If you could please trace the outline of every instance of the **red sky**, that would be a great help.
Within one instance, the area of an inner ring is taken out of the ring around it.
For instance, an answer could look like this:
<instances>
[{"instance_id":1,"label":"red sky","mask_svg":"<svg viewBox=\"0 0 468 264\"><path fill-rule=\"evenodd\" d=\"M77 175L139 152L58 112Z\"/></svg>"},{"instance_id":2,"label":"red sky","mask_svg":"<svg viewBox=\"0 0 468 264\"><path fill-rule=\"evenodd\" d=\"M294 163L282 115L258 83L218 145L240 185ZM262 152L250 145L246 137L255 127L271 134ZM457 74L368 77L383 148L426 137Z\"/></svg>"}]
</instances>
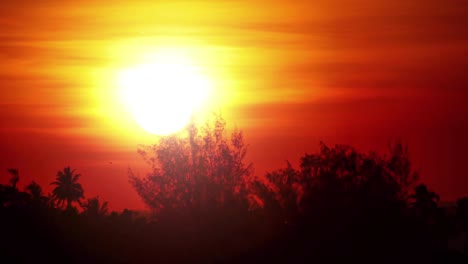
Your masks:
<instances>
[{"instance_id":1,"label":"red sky","mask_svg":"<svg viewBox=\"0 0 468 264\"><path fill-rule=\"evenodd\" d=\"M417 0L413 1L373 0L351 1L201 1L161 1L157 4L150 1L82 1L78 4L51 0L45 1L7 1L0 10L0 123L0 183L8 180L6 168L18 167L23 185L34 179L47 189L59 169L69 165L81 173L86 196L91 197L97 195L108 201L113 209L144 207L126 179L129 166L142 176L146 171L143 163L136 153L136 145L152 143L152 136L142 131L119 101L115 78L119 71L133 65L141 58L161 48L175 48L188 52L194 63L205 69L216 87L210 103L223 113L229 125L236 125L244 131L246 140L250 145L249 160L254 162L257 174L280 167L286 159L294 161L306 152L316 152L320 139L329 144L342 143L351 144L363 150L374 149L385 151L388 140L399 136L408 142L415 167L422 174L422 179L447 201L468 194L468 181L466 169L468 142L468 109L465 105L468 98L468 5L466 1Z\"/></svg>"}]
</instances>

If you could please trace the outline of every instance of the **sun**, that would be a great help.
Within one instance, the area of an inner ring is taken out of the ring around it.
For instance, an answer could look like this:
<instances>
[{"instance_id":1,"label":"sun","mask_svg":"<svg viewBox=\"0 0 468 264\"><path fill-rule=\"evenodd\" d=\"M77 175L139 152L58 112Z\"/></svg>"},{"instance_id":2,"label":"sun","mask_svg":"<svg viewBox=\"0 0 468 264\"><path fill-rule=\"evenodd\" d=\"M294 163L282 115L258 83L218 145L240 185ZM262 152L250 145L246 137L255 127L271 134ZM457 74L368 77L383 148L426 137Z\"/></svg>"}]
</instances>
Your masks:
<instances>
[{"instance_id":1,"label":"sun","mask_svg":"<svg viewBox=\"0 0 468 264\"><path fill-rule=\"evenodd\" d=\"M151 61L143 63L127 69L121 72L119 80L122 88L122 95L125 102L132 113L137 123L145 130L150 133L160 135L167 135L178 131L184 127L188 122L196 109L202 106L209 94L211 89L211 84L206 75L187 58L176 52L161 52L152 57Z\"/></svg>"}]
</instances>

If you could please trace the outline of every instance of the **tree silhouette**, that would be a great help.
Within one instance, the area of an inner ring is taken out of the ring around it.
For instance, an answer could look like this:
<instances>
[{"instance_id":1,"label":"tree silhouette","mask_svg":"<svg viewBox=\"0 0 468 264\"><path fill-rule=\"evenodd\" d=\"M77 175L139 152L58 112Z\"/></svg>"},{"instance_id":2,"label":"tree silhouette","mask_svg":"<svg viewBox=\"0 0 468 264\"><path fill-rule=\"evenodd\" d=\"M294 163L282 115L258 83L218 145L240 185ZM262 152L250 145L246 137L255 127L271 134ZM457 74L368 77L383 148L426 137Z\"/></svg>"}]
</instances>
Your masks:
<instances>
[{"instance_id":1,"label":"tree silhouette","mask_svg":"<svg viewBox=\"0 0 468 264\"><path fill-rule=\"evenodd\" d=\"M22 207L28 202L29 198L27 193L21 192L17 189L17 184L19 181L19 173L18 169L7 169L8 173L10 173L11 177L9 181L9 185L0 185L0 206L7 207Z\"/></svg>"},{"instance_id":2,"label":"tree silhouette","mask_svg":"<svg viewBox=\"0 0 468 264\"><path fill-rule=\"evenodd\" d=\"M82 205L83 210L84 208L83 215L84 215L95 218L104 216L108 214L108 203L107 201L102 203L100 202L98 197L94 197L87 200L87 202Z\"/></svg>"},{"instance_id":3,"label":"tree silhouette","mask_svg":"<svg viewBox=\"0 0 468 264\"><path fill-rule=\"evenodd\" d=\"M439 199L439 195L434 192L428 190L427 186L422 183L414 188L414 193L409 196L411 206L415 215L418 219L426 224L430 224L435 221Z\"/></svg>"},{"instance_id":4,"label":"tree silhouette","mask_svg":"<svg viewBox=\"0 0 468 264\"><path fill-rule=\"evenodd\" d=\"M33 200L40 200L43 195L41 186L34 181L33 180L30 184L25 187L25 190L28 191L31 196Z\"/></svg>"},{"instance_id":5,"label":"tree silhouette","mask_svg":"<svg viewBox=\"0 0 468 264\"><path fill-rule=\"evenodd\" d=\"M429 191L426 185L424 184L419 184L419 185L415 187L414 194L410 195L410 198L413 202L410 204L414 207L421 208L424 210L431 210L436 208L440 198L439 197L435 192Z\"/></svg>"},{"instance_id":6,"label":"tree silhouette","mask_svg":"<svg viewBox=\"0 0 468 264\"><path fill-rule=\"evenodd\" d=\"M33 205L38 206L47 206L49 201L49 198L43 195L42 189L40 185L34 181L33 181L25 187L25 191L30 195Z\"/></svg>"},{"instance_id":7,"label":"tree silhouette","mask_svg":"<svg viewBox=\"0 0 468 264\"><path fill-rule=\"evenodd\" d=\"M399 186L399 196L406 201L409 197L409 193L419 178L418 172L412 172L412 167L409 156L408 146L401 141L403 140L397 140L393 142L390 141L388 145L388 149L390 153L385 167L391 176Z\"/></svg>"},{"instance_id":8,"label":"tree silhouette","mask_svg":"<svg viewBox=\"0 0 468 264\"><path fill-rule=\"evenodd\" d=\"M11 256L22 263L42 260L54 263L68 258L80 263L109 262L207 262L251 263L264 262L295 262L301 260L328 262L358 261L365 263L385 258L384 263L405 260L422 262L467 263L468 197L457 200L456 214L452 207L438 207L439 196L423 184L412 187L417 174L412 173L406 146L390 146L390 155L380 155L374 152L364 153L349 145L326 146L322 141L318 152L301 156L297 169L289 161L282 168L266 173L261 180L252 176L252 165L244 162L246 149L240 132L235 131L230 139L226 137L224 121L218 116L214 122L201 127L192 123L180 134L160 138L156 145L140 148L140 153L154 170L142 179L130 173L130 182L150 208L160 213L157 220L148 218L146 213L126 209L121 212L108 213L108 204L96 197L80 202L84 195L77 175L69 166L57 173L52 196L45 197L40 186L34 180L22 191L18 189L19 174L17 169L8 170L12 177L8 184L0 185L0 219L3 253L5 259ZM46 205L53 198L61 208ZM80 214L74 205L77 201L84 211ZM255 206L266 209L244 213ZM47 254L51 248L57 249L54 254Z\"/></svg>"},{"instance_id":9,"label":"tree silhouette","mask_svg":"<svg viewBox=\"0 0 468 264\"><path fill-rule=\"evenodd\" d=\"M261 198L269 196L264 193L272 193L274 198L266 199L265 207L280 211L283 219L293 219L304 216L315 221L323 221L318 225L335 226L330 232L337 232L337 226L346 227L340 219L347 219L350 226L353 220L359 224L367 222L365 215L373 214L379 221L386 222L385 217L391 214L395 216L405 207L407 199L407 189L413 185L417 175L411 169L407 148L399 140L394 145L390 144L390 155L380 155L375 152L364 153L349 145L337 145L330 147L321 141L318 153L306 154L300 158L300 166L297 170L288 162L286 167L266 174L267 184L258 188L262 194ZM277 201L277 207L270 205ZM336 221L335 225L331 224L331 220Z\"/></svg>"},{"instance_id":10,"label":"tree silhouette","mask_svg":"<svg viewBox=\"0 0 468 264\"><path fill-rule=\"evenodd\" d=\"M7 170L11 175L12 176L9 182L11 185L13 189L14 189L18 188L16 186L19 180L19 173L18 169L14 169L10 168L11 169L7 169Z\"/></svg>"},{"instance_id":11,"label":"tree silhouette","mask_svg":"<svg viewBox=\"0 0 468 264\"><path fill-rule=\"evenodd\" d=\"M329 147L321 141L319 153L313 154L305 154L300 160L300 170L296 171L288 162L287 168L266 174L268 181L275 186L282 201L294 199L299 203L304 203L303 198L309 199L306 203L321 196L330 203L339 198L350 203L354 198L357 203L370 202L376 203L404 201L406 196L406 189L413 185L416 174L412 172L406 148L399 141L392 147L389 156L381 156L374 152L364 153L349 145L337 145Z\"/></svg>"},{"instance_id":12,"label":"tree silhouette","mask_svg":"<svg viewBox=\"0 0 468 264\"><path fill-rule=\"evenodd\" d=\"M181 133L160 138L159 142L152 146L143 146L139 151L140 155L152 166L152 172L143 178L136 177L130 170L130 182L148 207L156 212L164 210L167 212L184 213L224 207L246 202L250 198L249 186L252 179L252 163L246 164L244 160L247 148L244 144L242 133L236 130L232 134L230 139L227 138L225 128L226 123L219 115L215 115L213 123L206 122L204 126L198 126L192 121Z\"/></svg>"},{"instance_id":13,"label":"tree silhouette","mask_svg":"<svg viewBox=\"0 0 468 264\"><path fill-rule=\"evenodd\" d=\"M303 188L300 171L296 170L288 160L286 163L286 167L270 172L266 172L265 179L266 183L257 182L255 189L256 191L263 200L264 206L267 210L277 210L281 212L281 216L284 221L287 222L292 220L300 210L299 205L303 192Z\"/></svg>"},{"instance_id":14,"label":"tree silhouette","mask_svg":"<svg viewBox=\"0 0 468 264\"><path fill-rule=\"evenodd\" d=\"M62 207L66 201L66 208L71 210L73 202L79 202L84 196L84 191L81 184L77 182L79 181L80 174L75 174L75 170L71 170L70 166L63 168L63 170L58 172L56 177L56 181L52 182L51 185L57 186L53 189L52 194L53 199L57 202L59 207Z\"/></svg>"}]
</instances>

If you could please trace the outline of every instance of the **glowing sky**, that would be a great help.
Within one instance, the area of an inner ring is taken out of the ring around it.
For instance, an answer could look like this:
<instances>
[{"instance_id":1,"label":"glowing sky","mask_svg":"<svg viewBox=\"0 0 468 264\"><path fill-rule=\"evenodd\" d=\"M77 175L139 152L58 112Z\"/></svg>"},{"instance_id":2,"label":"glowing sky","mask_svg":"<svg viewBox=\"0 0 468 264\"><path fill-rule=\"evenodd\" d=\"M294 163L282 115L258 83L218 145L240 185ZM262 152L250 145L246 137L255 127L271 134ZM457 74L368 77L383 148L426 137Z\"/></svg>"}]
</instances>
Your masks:
<instances>
[{"instance_id":1,"label":"glowing sky","mask_svg":"<svg viewBox=\"0 0 468 264\"><path fill-rule=\"evenodd\" d=\"M384 151L388 140L397 136L407 140L416 167L421 173L424 181L440 193L443 199L451 199L468 194L468 181L465 167L468 145L468 109L466 105L468 85L468 5L466 1L419 0L415 1L372 0L354 1L172 1L80 1L74 3L54 0L44 1L3 1L0 10L0 119L0 176L3 183L8 178L5 168L18 167L24 184L34 179L44 186L53 180L57 170L70 165L83 175L82 179L87 197L98 195L109 202L112 208L142 208L141 203L127 181L127 167L131 167L143 174L142 160L136 154L137 143L151 143L151 136L139 128L119 99L115 82L118 71L134 65L159 48L174 48L186 53L211 76L216 87L209 106L221 110L230 125L236 125L243 130L250 149L249 159L254 162L258 174L281 166L286 159L296 160L303 152L316 150L320 139L330 144L348 143L365 150L372 148Z\"/></svg>"}]
</instances>

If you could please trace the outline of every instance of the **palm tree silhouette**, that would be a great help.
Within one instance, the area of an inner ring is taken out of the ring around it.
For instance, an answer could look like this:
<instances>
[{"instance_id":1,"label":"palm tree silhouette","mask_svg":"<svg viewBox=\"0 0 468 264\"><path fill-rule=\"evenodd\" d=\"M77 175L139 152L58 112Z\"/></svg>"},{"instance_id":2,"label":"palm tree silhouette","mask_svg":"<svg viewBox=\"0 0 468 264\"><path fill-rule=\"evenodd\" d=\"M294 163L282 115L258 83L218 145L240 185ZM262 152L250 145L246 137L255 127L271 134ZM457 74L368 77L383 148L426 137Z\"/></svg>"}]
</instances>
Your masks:
<instances>
[{"instance_id":1,"label":"palm tree silhouette","mask_svg":"<svg viewBox=\"0 0 468 264\"><path fill-rule=\"evenodd\" d=\"M30 194L32 199L35 200L40 200L42 196L43 195L41 186L34 181L33 180L30 184L25 187L25 190Z\"/></svg>"},{"instance_id":2,"label":"palm tree silhouette","mask_svg":"<svg viewBox=\"0 0 468 264\"><path fill-rule=\"evenodd\" d=\"M33 181L25 187L25 191L30 194L31 200L34 206L47 206L48 202L50 202L49 197L45 196L40 185L34 181Z\"/></svg>"},{"instance_id":3,"label":"palm tree silhouette","mask_svg":"<svg viewBox=\"0 0 468 264\"><path fill-rule=\"evenodd\" d=\"M72 170L69 165L62 170L64 171L59 171L56 177L56 181L52 182L51 185L57 185L52 192L53 199L57 201L59 207L62 207L65 201L67 204L67 209L72 208L72 202L78 202L79 204L80 199L84 198L84 191L81 184L77 182L81 174L75 174L75 170Z\"/></svg>"},{"instance_id":4,"label":"palm tree silhouette","mask_svg":"<svg viewBox=\"0 0 468 264\"><path fill-rule=\"evenodd\" d=\"M99 197L93 197L95 198L88 199L88 201L83 205L82 206L84 210L82 214L93 217L98 217L102 216L107 215L108 211L108 203L107 201L102 203L99 201Z\"/></svg>"}]
</instances>

